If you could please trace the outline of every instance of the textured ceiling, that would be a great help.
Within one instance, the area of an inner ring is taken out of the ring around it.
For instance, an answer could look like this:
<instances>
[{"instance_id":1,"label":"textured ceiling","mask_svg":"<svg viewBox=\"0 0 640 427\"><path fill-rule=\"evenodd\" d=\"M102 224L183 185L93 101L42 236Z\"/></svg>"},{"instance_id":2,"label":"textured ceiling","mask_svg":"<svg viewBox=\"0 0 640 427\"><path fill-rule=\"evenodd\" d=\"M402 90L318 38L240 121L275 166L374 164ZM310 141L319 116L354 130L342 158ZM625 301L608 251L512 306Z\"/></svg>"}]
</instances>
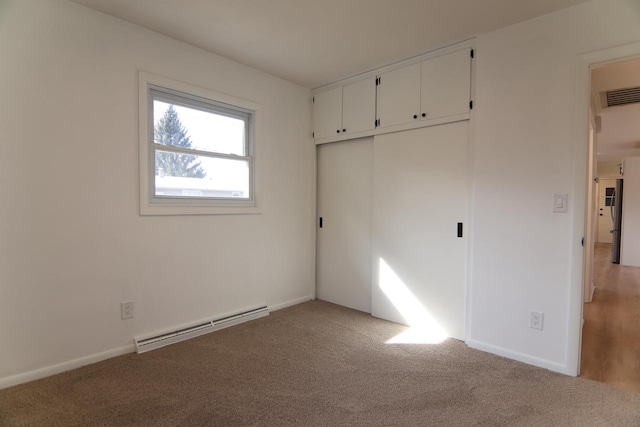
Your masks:
<instances>
[{"instance_id":1,"label":"textured ceiling","mask_svg":"<svg viewBox=\"0 0 640 427\"><path fill-rule=\"evenodd\" d=\"M584 2L586 0L70 0L150 29L264 71L308 88L314 88L382 66L426 52L442 45L507 26Z\"/></svg>"}]
</instances>

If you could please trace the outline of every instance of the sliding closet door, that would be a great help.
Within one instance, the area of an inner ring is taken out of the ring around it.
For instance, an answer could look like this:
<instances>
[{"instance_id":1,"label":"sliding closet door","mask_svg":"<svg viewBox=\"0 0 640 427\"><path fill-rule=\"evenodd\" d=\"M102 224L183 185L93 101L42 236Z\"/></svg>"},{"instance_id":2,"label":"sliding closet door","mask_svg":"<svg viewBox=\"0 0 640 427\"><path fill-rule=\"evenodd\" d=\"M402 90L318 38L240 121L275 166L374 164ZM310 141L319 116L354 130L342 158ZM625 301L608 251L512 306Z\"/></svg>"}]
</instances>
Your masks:
<instances>
[{"instance_id":1,"label":"sliding closet door","mask_svg":"<svg viewBox=\"0 0 640 427\"><path fill-rule=\"evenodd\" d=\"M373 194L373 265L372 312L374 316L400 323L442 331L447 336L464 340L466 271L466 230L468 211L468 148L469 134L468 121L454 123L377 136L374 141Z\"/></svg>"},{"instance_id":2,"label":"sliding closet door","mask_svg":"<svg viewBox=\"0 0 640 427\"><path fill-rule=\"evenodd\" d=\"M317 239L317 298L369 313L371 309L371 243L373 138L318 145L318 198Z\"/></svg>"}]
</instances>

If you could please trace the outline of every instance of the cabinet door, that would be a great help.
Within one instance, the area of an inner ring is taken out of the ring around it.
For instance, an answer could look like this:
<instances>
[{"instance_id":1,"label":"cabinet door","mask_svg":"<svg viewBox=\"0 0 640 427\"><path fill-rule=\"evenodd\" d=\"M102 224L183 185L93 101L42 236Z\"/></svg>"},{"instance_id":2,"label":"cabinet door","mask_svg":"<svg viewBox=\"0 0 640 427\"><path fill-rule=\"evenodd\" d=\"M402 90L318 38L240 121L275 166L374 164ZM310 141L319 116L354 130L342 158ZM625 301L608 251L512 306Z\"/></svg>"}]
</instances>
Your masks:
<instances>
[{"instance_id":1,"label":"cabinet door","mask_svg":"<svg viewBox=\"0 0 640 427\"><path fill-rule=\"evenodd\" d=\"M318 93L314 97L314 139L333 137L339 135L342 131L342 87L338 87L325 92Z\"/></svg>"},{"instance_id":2,"label":"cabinet door","mask_svg":"<svg viewBox=\"0 0 640 427\"><path fill-rule=\"evenodd\" d=\"M376 136L374 142L372 246L373 264L372 315L415 327L426 334L426 339L441 339L445 336L465 339L466 246L468 199L468 121L459 122ZM458 223L463 223L463 237L458 237Z\"/></svg>"},{"instance_id":3,"label":"cabinet door","mask_svg":"<svg viewBox=\"0 0 640 427\"><path fill-rule=\"evenodd\" d=\"M375 123L376 91L375 78L370 78L365 80L350 84L343 87L343 132L350 134L375 129Z\"/></svg>"},{"instance_id":4,"label":"cabinet door","mask_svg":"<svg viewBox=\"0 0 640 427\"><path fill-rule=\"evenodd\" d=\"M422 63L421 96L421 115L423 120L433 119L469 112L471 59L469 50L466 49L427 60Z\"/></svg>"},{"instance_id":5,"label":"cabinet door","mask_svg":"<svg viewBox=\"0 0 640 427\"><path fill-rule=\"evenodd\" d=\"M380 83L377 88L378 100L377 115L380 120L380 127L383 128L412 122L418 118L420 113L420 85L421 71L420 64L415 64L385 73L380 76Z\"/></svg>"},{"instance_id":6,"label":"cabinet door","mask_svg":"<svg viewBox=\"0 0 640 427\"><path fill-rule=\"evenodd\" d=\"M318 173L318 214L322 219L322 228L318 217L317 230L317 298L366 312L370 312L371 296L371 240L372 168L373 142L371 138L320 145L317 147Z\"/></svg>"}]
</instances>

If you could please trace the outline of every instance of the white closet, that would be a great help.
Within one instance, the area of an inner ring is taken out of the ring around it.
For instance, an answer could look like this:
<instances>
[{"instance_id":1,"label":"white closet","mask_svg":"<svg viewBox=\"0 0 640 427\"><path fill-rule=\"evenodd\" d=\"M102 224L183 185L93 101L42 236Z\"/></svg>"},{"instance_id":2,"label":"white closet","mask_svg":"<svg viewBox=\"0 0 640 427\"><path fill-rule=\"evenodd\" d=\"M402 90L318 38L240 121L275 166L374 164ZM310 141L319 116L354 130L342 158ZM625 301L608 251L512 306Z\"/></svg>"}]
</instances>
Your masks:
<instances>
[{"instance_id":1,"label":"white closet","mask_svg":"<svg viewBox=\"0 0 640 427\"><path fill-rule=\"evenodd\" d=\"M374 316L433 332L437 335L465 339L465 333L469 175L469 126L471 114L471 75L473 51L469 43L368 73L361 79L314 92L314 131L318 154L317 298L370 313Z\"/></svg>"}]
</instances>

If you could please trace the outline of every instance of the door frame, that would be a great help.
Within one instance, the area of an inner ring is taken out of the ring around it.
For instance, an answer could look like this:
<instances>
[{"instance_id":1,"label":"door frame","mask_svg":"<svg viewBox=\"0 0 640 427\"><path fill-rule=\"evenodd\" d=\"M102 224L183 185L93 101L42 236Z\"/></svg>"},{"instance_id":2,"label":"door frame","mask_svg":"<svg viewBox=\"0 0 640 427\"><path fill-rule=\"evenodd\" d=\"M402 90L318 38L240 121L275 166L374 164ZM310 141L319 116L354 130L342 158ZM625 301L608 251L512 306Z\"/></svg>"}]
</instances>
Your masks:
<instances>
[{"instance_id":1,"label":"door frame","mask_svg":"<svg viewBox=\"0 0 640 427\"><path fill-rule=\"evenodd\" d=\"M588 192L592 190L592 182L593 178L589 173L589 157L595 153L589 151L589 113L591 93L591 68L596 65L602 65L636 58L640 56L640 42L609 48L577 56L575 64L574 123L574 147L575 151L574 162L573 192L575 201L573 211L570 248L571 252L570 269L569 316L567 347L567 374L579 376L582 336L583 305L586 275L585 270L590 264L591 260L586 257L587 252L582 245L584 237L584 245L593 244L590 230L586 226L591 226L593 221L591 209L587 204L588 199Z\"/></svg>"}]
</instances>

